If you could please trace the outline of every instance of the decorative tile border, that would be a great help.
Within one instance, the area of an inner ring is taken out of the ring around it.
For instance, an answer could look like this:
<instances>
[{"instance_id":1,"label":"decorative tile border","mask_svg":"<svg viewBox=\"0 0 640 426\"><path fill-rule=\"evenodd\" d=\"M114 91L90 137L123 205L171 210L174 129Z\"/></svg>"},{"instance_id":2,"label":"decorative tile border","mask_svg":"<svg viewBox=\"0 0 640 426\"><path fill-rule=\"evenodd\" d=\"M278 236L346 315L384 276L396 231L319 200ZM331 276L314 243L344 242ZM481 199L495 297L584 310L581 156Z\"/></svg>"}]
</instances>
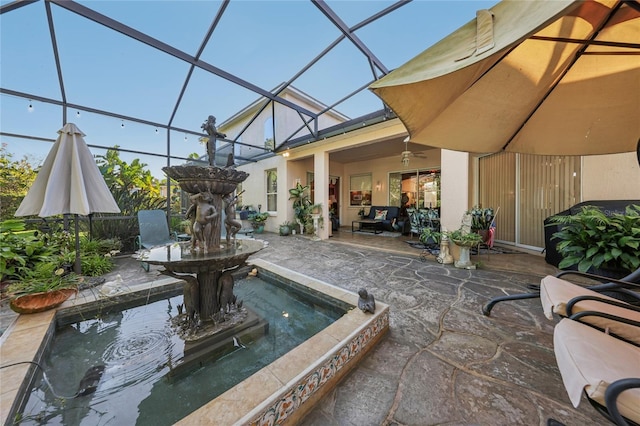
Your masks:
<instances>
[{"instance_id":1,"label":"decorative tile border","mask_svg":"<svg viewBox=\"0 0 640 426\"><path fill-rule=\"evenodd\" d=\"M281 424L314 394L320 390L322 386L331 381L336 375L341 370L362 352L369 349L369 345L380 334L386 332L389 326L389 311L385 310L382 314L339 349L331 354L316 370L308 374L289 389L276 401L250 421L250 426L269 426Z\"/></svg>"}]
</instances>

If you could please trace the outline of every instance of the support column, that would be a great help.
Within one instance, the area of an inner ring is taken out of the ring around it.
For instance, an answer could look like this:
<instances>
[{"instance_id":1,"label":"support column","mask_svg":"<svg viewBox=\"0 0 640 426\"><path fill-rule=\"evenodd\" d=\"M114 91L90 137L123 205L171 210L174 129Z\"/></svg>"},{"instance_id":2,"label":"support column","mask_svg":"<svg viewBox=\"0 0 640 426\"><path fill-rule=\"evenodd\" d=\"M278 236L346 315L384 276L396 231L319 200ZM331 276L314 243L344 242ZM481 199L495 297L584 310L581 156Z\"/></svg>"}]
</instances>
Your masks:
<instances>
[{"instance_id":1,"label":"support column","mask_svg":"<svg viewBox=\"0 0 640 426\"><path fill-rule=\"evenodd\" d=\"M329 195L328 191L329 181L329 152L322 152L314 154L314 180L315 184L314 191L314 204L322 203L323 228L317 230L317 236L321 239L329 239L329 230L331 226L329 215Z\"/></svg>"},{"instance_id":2,"label":"support column","mask_svg":"<svg viewBox=\"0 0 640 426\"><path fill-rule=\"evenodd\" d=\"M469 209L469 153L441 149L441 222L442 228L451 231L460 228L463 214Z\"/></svg>"}]
</instances>

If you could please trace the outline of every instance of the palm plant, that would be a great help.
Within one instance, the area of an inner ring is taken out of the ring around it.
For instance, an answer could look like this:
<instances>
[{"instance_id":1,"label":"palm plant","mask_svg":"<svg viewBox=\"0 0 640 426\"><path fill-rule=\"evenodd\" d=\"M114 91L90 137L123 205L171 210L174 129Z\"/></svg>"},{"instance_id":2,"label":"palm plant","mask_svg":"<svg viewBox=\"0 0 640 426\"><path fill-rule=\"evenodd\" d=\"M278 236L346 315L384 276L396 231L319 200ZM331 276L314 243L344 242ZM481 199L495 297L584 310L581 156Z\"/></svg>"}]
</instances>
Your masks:
<instances>
[{"instance_id":1,"label":"palm plant","mask_svg":"<svg viewBox=\"0 0 640 426\"><path fill-rule=\"evenodd\" d=\"M299 183L297 183L295 188L288 189L290 195L289 200L293 200L293 204L294 216L296 220L301 226L305 226L309 221L311 209L313 205L309 192L309 185L304 186Z\"/></svg>"}]
</instances>

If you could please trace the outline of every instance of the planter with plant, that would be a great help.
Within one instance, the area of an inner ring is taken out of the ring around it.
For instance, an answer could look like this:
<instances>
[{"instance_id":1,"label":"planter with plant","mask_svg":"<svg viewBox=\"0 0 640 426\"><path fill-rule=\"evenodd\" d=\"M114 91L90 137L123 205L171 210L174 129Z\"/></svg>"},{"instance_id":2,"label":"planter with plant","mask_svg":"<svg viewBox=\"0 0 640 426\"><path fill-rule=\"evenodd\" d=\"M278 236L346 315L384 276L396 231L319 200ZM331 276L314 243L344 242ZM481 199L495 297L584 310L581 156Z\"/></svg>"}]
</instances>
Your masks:
<instances>
[{"instance_id":1,"label":"planter with plant","mask_svg":"<svg viewBox=\"0 0 640 426\"><path fill-rule=\"evenodd\" d=\"M458 229L453 231L447 232L448 239L454 243L459 246L468 248L476 246L482 242L482 236L477 233L473 232L465 233L462 229Z\"/></svg>"},{"instance_id":2,"label":"planter with plant","mask_svg":"<svg viewBox=\"0 0 640 426\"><path fill-rule=\"evenodd\" d=\"M482 208L478 206L474 206L472 209L466 212L468 214L471 216L471 228L472 232L480 234L482 237L482 242L488 241L489 237L489 230L493 221L494 221L497 212L492 208Z\"/></svg>"},{"instance_id":3,"label":"planter with plant","mask_svg":"<svg viewBox=\"0 0 640 426\"><path fill-rule=\"evenodd\" d=\"M561 269L576 269L582 272L588 272L619 278L624 276L640 267L640 206L634 205L626 207L625 214L615 213L608 216L596 206L583 206L578 213L571 215L558 215L550 218L550 225L559 225L559 230L553 234L552 240L558 240L557 249L563 258L557 266Z\"/></svg>"},{"instance_id":4,"label":"planter with plant","mask_svg":"<svg viewBox=\"0 0 640 426\"><path fill-rule=\"evenodd\" d=\"M441 244L440 243L443 233L435 230L435 229L428 227L424 227L419 237L420 242L425 245L429 246Z\"/></svg>"},{"instance_id":5,"label":"planter with plant","mask_svg":"<svg viewBox=\"0 0 640 426\"><path fill-rule=\"evenodd\" d=\"M289 200L293 200L292 205L296 222L300 227L299 232L303 232L308 221L309 209L312 205L311 197L310 197L308 185L304 186L297 182L296 187L289 189L289 193L290 195Z\"/></svg>"},{"instance_id":6,"label":"planter with plant","mask_svg":"<svg viewBox=\"0 0 640 426\"><path fill-rule=\"evenodd\" d=\"M45 233L26 229L24 221L18 220L8 220L0 224L0 279L3 283L3 295L10 299L10 307L18 313L40 312L57 306L78 290L79 286L85 285L84 278L71 272L76 253L69 233L65 231ZM83 275L88 276L98 276L110 271L114 266L111 256L119 252L120 244L119 240L113 239L103 240L82 238L80 247Z\"/></svg>"},{"instance_id":7,"label":"planter with plant","mask_svg":"<svg viewBox=\"0 0 640 426\"><path fill-rule=\"evenodd\" d=\"M290 235L291 231L291 223L288 221L286 221L279 225L279 235L282 236L286 236Z\"/></svg>"},{"instance_id":8,"label":"planter with plant","mask_svg":"<svg viewBox=\"0 0 640 426\"><path fill-rule=\"evenodd\" d=\"M60 268L55 262L40 262L34 269L25 274L21 279L10 284L7 289L7 294L10 299L10 305L11 309L18 313L36 313L51 309L61 304L78 291L78 286L83 281L81 277L72 272L66 272L64 268Z\"/></svg>"},{"instance_id":9,"label":"planter with plant","mask_svg":"<svg viewBox=\"0 0 640 426\"><path fill-rule=\"evenodd\" d=\"M269 217L269 214L266 212L262 213L255 213L249 216L248 220L249 220L252 225L253 228L256 233L262 233L264 230L264 226L266 221Z\"/></svg>"},{"instance_id":10,"label":"planter with plant","mask_svg":"<svg viewBox=\"0 0 640 426\"><path fill-rule=\"evenodd\" d=\"M470 248L477 246L482 242L482 236L475 232L467 232L461 228L456 230L442 233L447 235L448 239L457 247L457 250L453 250L452 252L454 259L454 266L459 268L468 269L475 269L475 265L470 260Z\"/></svg>"}]
</instances>

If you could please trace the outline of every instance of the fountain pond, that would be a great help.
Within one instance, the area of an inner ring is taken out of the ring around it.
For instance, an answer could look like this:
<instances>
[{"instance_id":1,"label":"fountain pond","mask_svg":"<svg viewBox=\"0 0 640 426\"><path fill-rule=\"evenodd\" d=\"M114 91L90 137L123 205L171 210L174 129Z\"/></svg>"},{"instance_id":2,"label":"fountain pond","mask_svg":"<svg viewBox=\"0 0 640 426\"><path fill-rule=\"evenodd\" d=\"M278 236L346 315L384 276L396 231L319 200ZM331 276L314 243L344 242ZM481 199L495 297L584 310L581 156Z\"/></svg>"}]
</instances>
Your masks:
<instances>
[{"instance_id":1,"label":"fountain pond","mask_svg":"<svg viewBox=\"0 0 640 426\"><path fill-rule=\"evenodd\" d=\"M138 299L129 297L123 310L96 309L104 300L65 308L58 311L55 337L46 348L42 348L39 360L57 394L74 394L82 374L91 366L104 364L105 370L94 394L62 400L53 396L36 369L35 383L19 412L23 424L45 423L50 424L172 424L181 420L186 425L203 419L218 424L272 424L301 417L372 347L388 328L388 308L381 304L373 316L354 309L358 296L258 259L253 262L260 272L257 278L245 278L237 282L234 291L239 299L247 300L248 307L266 322L261 331L224 337L219 350L190 362L188 369L178 371L171 366L179 365L185 352L185 342L172 331L171 319L177 317L177 306L182 303L181 289L174 284L162 289L138 292Z\"/></svg>"},{"instance_id":2,"label":"fountain pond","mask_svg":"<svg viewBox=\"0 0 640 426\"><path fill-rule=\"evenodd\" d=\"M57 315L57 331L43 325L38 330L43 340L29 370L22 369L26 379L17 387L12 376L11 386L5 391L7 373L0 373L3 384L2 417L15 419L16 412L25 421L66 424L99 424L116 422L120 424L170 424L180 420L186 424L200 423L227 424L274 424L298 419L367 352L388 328L388 307L383 307L371 316L357 310L357 296L336 288L324 290L328 286L287 271L273 272L271 281L287 284L285 292L263 284L235 285L232 272L264 247L261 241L235 239L242 224L234 219L239 194L233 195L249 174L235 169L232 154L224 168L214 166L217 131L213 115L201 127L208 132L209 167L187 164L162 168L168 177L175 180L192 202L186 214L191 220L192 239L189 243L152 247L138 254L138 258L148 264L163 266L162 274L181 280L183 288L180 296L173 294L153 303L130 309L93 312L82 309L84 320L62 321L63 314ZM36 366L46 363L54 384L50 387L43 374L45 387L30 388ZM60 395L84 371L90 371L80 379L89 387L65 393L81 397L50 398L46 391L51 387ZM17 340L8 346L23 356L26 352ZM9 394L15 396L7 417L5 410ZM26 325L18 325L23 338L29 338ZM141 229L153 228L154 224L141 222ZM290 298L298 290L306 296ZM46 344L53 334L56 338L51 345ZM225 230L225 241L221 241L223 226ZM267 270L265 261L260 269Z\"/></svg>"}]
</instances>

